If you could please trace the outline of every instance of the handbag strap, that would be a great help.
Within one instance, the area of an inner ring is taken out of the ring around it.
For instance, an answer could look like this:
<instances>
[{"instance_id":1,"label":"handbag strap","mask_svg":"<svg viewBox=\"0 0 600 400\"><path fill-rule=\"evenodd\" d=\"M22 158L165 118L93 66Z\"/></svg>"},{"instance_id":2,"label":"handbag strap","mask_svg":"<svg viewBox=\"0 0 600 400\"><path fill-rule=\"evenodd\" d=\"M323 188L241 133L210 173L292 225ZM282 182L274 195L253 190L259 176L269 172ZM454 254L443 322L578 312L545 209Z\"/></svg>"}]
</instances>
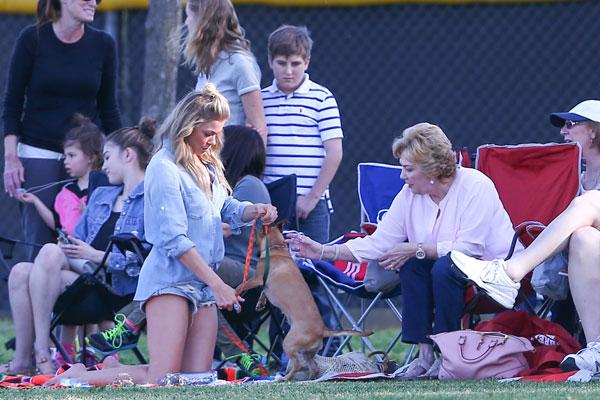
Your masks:
<instances>
[{"instance_id":1,"label":"handbag strap","mask_svg":"<svg viewBox=\"0 0 600 400\"><path fill-rule=\"evenodd\" d=\"M488 345L488 348L481 354L473 358L469 358L464 354L463 350L466 343L466 335L461 335L459 339L459 350L461 358L466 362L476 362L488 356L491 351L499 344L504 344L508 340L508 336L501 334L489 332L480 333L480 340L477 346L478 351L484 341L484 337L489 336L501 337L501 340L497 339L492 339Z\"/></svg>"}]
</instances>

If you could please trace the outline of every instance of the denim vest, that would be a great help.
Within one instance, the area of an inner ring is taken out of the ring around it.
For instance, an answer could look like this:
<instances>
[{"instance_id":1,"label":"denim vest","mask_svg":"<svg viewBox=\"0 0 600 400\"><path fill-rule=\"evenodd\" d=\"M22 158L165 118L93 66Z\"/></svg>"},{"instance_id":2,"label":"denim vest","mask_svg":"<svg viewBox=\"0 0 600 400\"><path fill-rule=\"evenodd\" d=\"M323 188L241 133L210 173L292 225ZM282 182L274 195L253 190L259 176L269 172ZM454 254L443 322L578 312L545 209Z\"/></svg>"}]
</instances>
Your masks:
<instances>
[{"instance_id":1,"label":"denim vest","mask_svg":"<svg viewBox=\"0 0 600 400\"><path fill-rule=\"evenodd\" d=\"M182 255L194 247L210 267L215 269L224 257L224 247L222 221L230 224L233 230L252 223L244 223L241 219L244 209L252 203L239 201L227 195L223 188L215 178L212 184L213 197L211 200L198 185L192 176L180 166L175 163L172 151L166 146L154 155L147 169L145 177L145 215L146 239L154 246L145 261L140 276L135 300L145 301L161 289L184 284L190 284L200 289L206 285L178 259Z\"/></svg>"},{"instance_id":2,"label":"denim vest","mask_svg":"<svg viewBox=\"0 0 600 400\"><path fill-rule=\"evenodd\" d=\"M109 218L117 198L123 192L123 185L118 186L103 186L95 189L81 218L73 235L89 244L95 239L101 227ZM109 257L107 270L111 273L113 290L121 295L132 293L136 290L140 265L135 254L123 254L114 247ZM138 184L124 201L122 211L115 225L114 233L134 233L139 239L144 239L144 182Z\"/></svg>"}]
</instances>

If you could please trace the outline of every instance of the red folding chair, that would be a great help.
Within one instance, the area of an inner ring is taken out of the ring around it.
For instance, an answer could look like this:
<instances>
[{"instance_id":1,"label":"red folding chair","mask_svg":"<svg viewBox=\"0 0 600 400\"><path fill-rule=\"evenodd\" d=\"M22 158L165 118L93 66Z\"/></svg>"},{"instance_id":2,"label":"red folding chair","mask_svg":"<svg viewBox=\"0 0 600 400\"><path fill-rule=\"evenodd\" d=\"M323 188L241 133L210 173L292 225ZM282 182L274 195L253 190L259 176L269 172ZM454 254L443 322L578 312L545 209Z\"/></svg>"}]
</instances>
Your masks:
<instances>
[{"instance_id":1,"label":"red folding chair","mask_svg":"<svg viewBox=\"0 0 600 400\"><path fill-rule=\"evenodd\" d=\"M515 236L507 258L511 257L518 240L526 247L532 242L548 223L565 210L579 191L581 170L581 153L579 145L575 143L567 143L559 144L552 143L548 144L530 144L501 146L495 145L484 145L477 148L476 168L485 174L494 182L500 198L515 228ZM481 291L477 293L473 290L468 290L465 298L466 310L470 313L479 314L503 311L500 306L485 296L480 296ZM529 282L530 275L522 282L519 299L523 300L534 293ZM547 303L543 309L547 309Z\"/></svg>"}]
</instances>

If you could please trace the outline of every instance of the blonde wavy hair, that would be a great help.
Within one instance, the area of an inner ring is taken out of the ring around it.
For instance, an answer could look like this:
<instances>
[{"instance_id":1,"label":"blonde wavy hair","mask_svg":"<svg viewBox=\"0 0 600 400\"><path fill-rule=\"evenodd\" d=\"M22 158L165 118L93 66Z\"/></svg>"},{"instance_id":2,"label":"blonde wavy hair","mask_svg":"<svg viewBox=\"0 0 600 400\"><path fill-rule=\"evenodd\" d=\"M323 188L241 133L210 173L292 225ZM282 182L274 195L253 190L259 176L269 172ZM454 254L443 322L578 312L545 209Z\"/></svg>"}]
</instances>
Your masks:
<instances>
[{"instance_id":1,"label":"blonde wavy hair","mask_svg":"<svg viewBox=\"0 0 600 400\"><path fill-rule=\"evenodd\" d=\"M456 173L456 161L455 154L452 149L452 144L440 127L427 123L419 123L404 130L401 136L395 139L392 146L392 150L395 157L399 159L404 151L406 157L412 162L419 166L424 173L431 178L442 179L453 177Z\"/></svg>"},{"instance_id":2,"label":"blonde wavy hair","mask_svg":"<svg viewBox=\"0 0 600 400\"><path fill-rule=\"evenodd\" d=\"M229 118L230 110L227 100L219 93L213 84L208 84L200 91L193 91L183 98L164 121L159 130L159 137L162 143L168 142L173 150L175 162L192 175L202 190L211 198L211 182L208 168L203 168L198 165L198 159L206 166L210 164L214 167L217 179L230 195L231 188L225 177L223 164L220 158L220 152L223 146L223 132L218 132L216 136L216 144L200 155L196 155L188 143L188 139L198 125L203 123L215 121L222 121Z\"/></svg>"},{"instance_id":3,"label":"blonde wavy hair","mask_svg":"<svg viewBox=\"0 0 600 400\"><path fill-rule=\"evenodd\" d=\"M221 51L234 52L241 52L253 56L250 49L250 41L246 39L244 31L240 25L231 0L188 0L188 9L197 15L199 20L195 27L189 32L184 41L183 48L183 53L186 64L195 69L195 73L209 75L210 70L215 63Z\"/></svg>"}]
</instances>

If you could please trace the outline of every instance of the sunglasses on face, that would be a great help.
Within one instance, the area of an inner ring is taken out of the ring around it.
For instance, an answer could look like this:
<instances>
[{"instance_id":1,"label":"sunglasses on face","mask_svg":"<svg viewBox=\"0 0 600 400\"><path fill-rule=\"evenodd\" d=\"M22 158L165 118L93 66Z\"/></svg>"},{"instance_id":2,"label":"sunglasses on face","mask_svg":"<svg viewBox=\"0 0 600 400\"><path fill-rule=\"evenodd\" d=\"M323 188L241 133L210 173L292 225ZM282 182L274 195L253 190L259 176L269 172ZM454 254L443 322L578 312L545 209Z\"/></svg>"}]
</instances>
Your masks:
<instances>
[{"instance_id":1,"label":"sunglasses on face","mask_svg":"<svg viewBox=\"0 0 600 400\"><path fill-rule=\"evenodd\" d=\"M567 128L565 129L569 129L569 130L580 124L584 123L586 121L577 121L565 120L564 125Z\"/></svg>"},{"instance_id":2,"label":"sunglasses on face","mask_svg":"<svg viewBox=\"0 0 600 400\"><path fill-rule=\"evenodd\" d=\"M100 5L100 4L102 0L95 0L96 3L96 5ZM94 0L84 0L82 1L87 2L94 1Z\"/></svg>"}]
</instances>

